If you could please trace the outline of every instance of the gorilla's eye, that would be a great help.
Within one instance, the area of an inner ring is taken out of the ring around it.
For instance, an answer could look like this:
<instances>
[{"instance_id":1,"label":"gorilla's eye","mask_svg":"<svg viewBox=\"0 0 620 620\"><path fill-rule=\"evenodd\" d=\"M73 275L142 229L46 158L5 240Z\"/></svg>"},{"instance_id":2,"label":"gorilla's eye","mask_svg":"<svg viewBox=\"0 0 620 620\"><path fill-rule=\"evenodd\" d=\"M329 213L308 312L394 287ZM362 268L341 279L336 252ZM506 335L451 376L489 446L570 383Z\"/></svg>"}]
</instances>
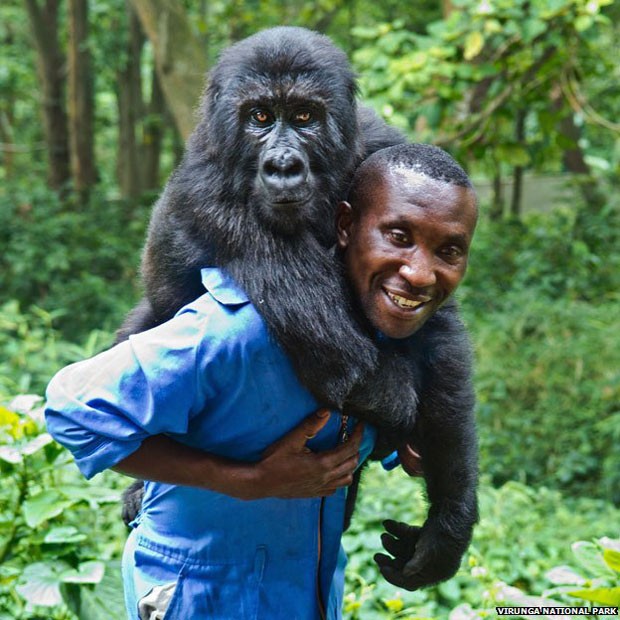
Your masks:
<instances>
[{"instance_id":1,"label":"gorilla's eye","mask_svg":"<svg viewBox=\"0 0 620 620\"><path fill-rule=\"evenodd\" d=\"M313 118L312 111L303 109L295 113L295 117L294 118L296 123L304 124L310 122Z\"/></svg>"},{"instance_id":2,"label":"gorilla's eye","mask_svg":"<svg viewBox=\"0 0 620 620\"><path fill-rule=\"evenodd\" d=\"M263 109L254 109L251 114L252 118L257 124L262 125L266 125L272 123L272 118L271 114L267 111Z\"/></svg>"}]
</instances>

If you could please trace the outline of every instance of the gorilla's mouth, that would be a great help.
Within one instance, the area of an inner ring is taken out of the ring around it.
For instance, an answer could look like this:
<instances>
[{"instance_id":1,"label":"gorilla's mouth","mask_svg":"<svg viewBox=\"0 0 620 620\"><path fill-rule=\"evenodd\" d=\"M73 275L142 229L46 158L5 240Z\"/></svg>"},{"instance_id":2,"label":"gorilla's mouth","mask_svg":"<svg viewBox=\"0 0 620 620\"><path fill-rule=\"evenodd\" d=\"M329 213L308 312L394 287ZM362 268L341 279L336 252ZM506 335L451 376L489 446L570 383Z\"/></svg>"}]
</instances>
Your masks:
<instances>
[{"instance_id":1,"label":"gorilla's mouth","mask_svg":"<svg viewBox=\"0 0 620 620\"><path fill-rule=\"evenodd\" d=\"M299 197L274 200L271 201L272 206L276 209L284 209L301 207L309 201L310 196Z\"/></svg>"}]
</instances>

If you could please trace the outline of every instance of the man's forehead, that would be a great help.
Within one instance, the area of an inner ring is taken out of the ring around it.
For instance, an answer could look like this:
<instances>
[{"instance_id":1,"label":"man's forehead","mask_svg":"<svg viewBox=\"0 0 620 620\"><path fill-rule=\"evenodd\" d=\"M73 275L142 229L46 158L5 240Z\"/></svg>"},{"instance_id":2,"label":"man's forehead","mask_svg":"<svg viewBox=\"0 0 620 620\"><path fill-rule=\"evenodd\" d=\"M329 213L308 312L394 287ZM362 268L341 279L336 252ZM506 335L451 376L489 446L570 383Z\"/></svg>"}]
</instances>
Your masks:
<instances>
[{"instance_id":1,"label":"man's forehead","mask_svg":"<svg viewBox=\"0 0 620 620\"><path fill-rule=\"evenodd\" d=\"M381 174L376 177L369 192L366 194L365 205L360 215L364 219L406 218L410 215L425 213L430 217L441 216L462 224L473 232L477 218L477 199L473 188L455 184L443 179L437 179L411 167L396 167L384 168Z\"/></svg>"},{"instance_id":2,"label":"man's forehead","mask_svg":"<svg viewBox=\"0 0 620 620\"><path fill-rule=\"evenodd\" d=\"M394 199L412 200L417 206L431 208L441 203L458 201L456 195L464 194L470 191L470 188L459 186L442 179L437 179L421 171L411 167L395 166L380 170L368 195L366 210L381 209L394 205Z\"/></svg>"}]
</instances>

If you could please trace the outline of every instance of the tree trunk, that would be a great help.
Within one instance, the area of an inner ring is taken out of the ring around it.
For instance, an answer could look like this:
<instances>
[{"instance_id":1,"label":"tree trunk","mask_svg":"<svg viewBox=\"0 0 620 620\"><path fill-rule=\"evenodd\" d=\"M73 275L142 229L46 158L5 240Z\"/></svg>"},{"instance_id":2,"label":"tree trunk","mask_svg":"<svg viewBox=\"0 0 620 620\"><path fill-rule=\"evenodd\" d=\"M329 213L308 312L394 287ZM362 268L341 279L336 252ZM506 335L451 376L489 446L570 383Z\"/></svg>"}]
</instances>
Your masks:
<instances>
[{"instance_id":1,"label":"tree trunk","mask_svg":"<svg viewBox=\"0 0 620 620\"><path fill-rule=\"evenodd\" d=\"M489 217L491 221L497 221L502 218L504 209L504 203L501 173L498 168L493 177L492 196L491 205L489 213Z\"/></svg>"},{"instance_id":2,"label":"tree trunk","mask_svg":"<svg viewBox=\"0 0 620 620\"><path fill-rule=\"evenodd\" d=\"M166 112L165 100L161 89L157 72L153 70L152 83L152 92L147 114L143 123L143 138L142 142L143 154L142 160L143 164L142 174L144 190L153 190L159 188L159 174L164 122L164 116Z\"/></svg>"},{"instance_id":3,"label":"tree trunk","mask_svg":"<svg viewBox=\"0 0 620 620\"><path fill-rule=\"evenodd\" d=\"M16 98L14 89L9 87L5 89L2 101L0 99L0 142L2 142L0 149L1 165L4 170L5 179L12 179L14 172L14 157L15 147L14 142L13 127L15 115L15 106ZM3 43L7 49L14 44L14 38L12 26L9 22L4 25L5 29Z\"/></svg>"},{"instance_id":4,"label":"tree trunk","mask_svg":"<svg viewBox=\"0 0 620 620\"><path fill-rule=\"evenodd\" d=\"M572 111L569 107L561 117L558 126L559 133L570 141L572 146L563 150L563 163L566 169L579 179L579 185L582 196L586 203L587 210L597 212L605 203L605 198L585 159L583 152L579 145L581 131L574 121L574 116ZM564 97L561 88L558 86L553 89L551 96L553 108L560 112L565 105Z\"/></svg>"},{"instance_id":5,"label":"tree trunk","mask_svg":"<svg viewBox=\"0 0 620 620\"><path fill-rule=\"evenodd\" d=\"M160 83L169 109L183 139L188 138L196 123L194 112L203 84L207 64L201 41L192 31L185 11L182 4L171 0L130 0L139 18L143 29L152 44Z\"/></svg>"},{"instance_id":6,"label":"tree trunk","mask_svg":"<svg viewBox=\"0 0 620 620\"><path fill-rule=\"evenodd\" d=\"M514 167L513 176L513 186L510 211L512 217L516 219L520 219L522 208L522 195L524 166L518 165ZM517 114L515 132L515 138L518 145L525 146L525 131L526 111L520 109Z\"/></svg>"},{"instance_id":7,"label":"tree trunk","mask_svg":"<svg viewBox=\"0 0 620 620\"><path fill-rule=\"evenodd\" d=\"M117 72L117 97L119 117L119 135L117 159L117 178L123 197L133 199L140 195L143 189L139 148L137 136L138 127L143 115L143 104L141 74L141 55L144 42L144 36L141 30L138 18L131 6L127 4L127 15L129 23L125 66Z\"/></svg>"},{"instance_id":8,"label":"tree trunk","mask_svg":"<svg viewBox=\"0 0 620 620\"><path fill-rule=\"evenodd\" d=\"M88 0L69 0L69 52L68 56L69 80L69 110L71 153L71 163L76 191L85 199L96 180L96 173L94 153L94 94L90 52L87 39L88 33Z\"/></svg>"},{"instance_id":9,"label":"tree trunk","mask_svg":"<svg viewBox=\"0 0 620 620\"><path fill-rule=\"evenodd\" d=\"M44 133L49 162L48 173L48 185L53 189L62 191L66 189L71 178L68 133L68 124L65 106L65 59L58 42L58 0L46 0L42 8L36 0L25 0L37 56L37 66L42 94L42 109Z\"/></svg>"}]
</instances>

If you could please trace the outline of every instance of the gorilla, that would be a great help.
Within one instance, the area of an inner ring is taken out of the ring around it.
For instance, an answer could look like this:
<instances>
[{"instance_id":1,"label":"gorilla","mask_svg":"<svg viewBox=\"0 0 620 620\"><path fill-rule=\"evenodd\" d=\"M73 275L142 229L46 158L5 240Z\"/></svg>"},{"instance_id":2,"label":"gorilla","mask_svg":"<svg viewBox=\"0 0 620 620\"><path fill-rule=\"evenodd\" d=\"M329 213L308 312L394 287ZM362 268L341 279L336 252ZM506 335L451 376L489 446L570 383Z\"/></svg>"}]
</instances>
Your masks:
<instances>
[{"instance_id":1,"label":"gorilla","mask_svg":"<svg viewBox=\"0 0 620 620\"><path fill-rule=\"evenodd\" d=\"M381 148L406 141L402 133L386 126L370 110L356 106L356 80L345 54L326 37L301 28L279 27L257 33L225 50L210 75L200 106L200 121L189 140L181 163L171 176L153 211L141 265L146 295L119 329L119 339L160 324L202 293L199 268L211 265L224 267L248 295L291 360L299 378L320 403L374 424L380 429L384 455L406 437L416 445L423 459L430 509L423 527L393 528L389 549L399 570L397 576L387 577L400 588L415 589L452 577L470 541L477 514L477 451L473 412L470 345L454 304L448 303L407 342L398 346L379 343L357 310L335 254L335 207L345 194L354 169L368 155ZM126 499L125 514L135 511L140 496L130 492Z\"/></svg>"}]
</instances>

